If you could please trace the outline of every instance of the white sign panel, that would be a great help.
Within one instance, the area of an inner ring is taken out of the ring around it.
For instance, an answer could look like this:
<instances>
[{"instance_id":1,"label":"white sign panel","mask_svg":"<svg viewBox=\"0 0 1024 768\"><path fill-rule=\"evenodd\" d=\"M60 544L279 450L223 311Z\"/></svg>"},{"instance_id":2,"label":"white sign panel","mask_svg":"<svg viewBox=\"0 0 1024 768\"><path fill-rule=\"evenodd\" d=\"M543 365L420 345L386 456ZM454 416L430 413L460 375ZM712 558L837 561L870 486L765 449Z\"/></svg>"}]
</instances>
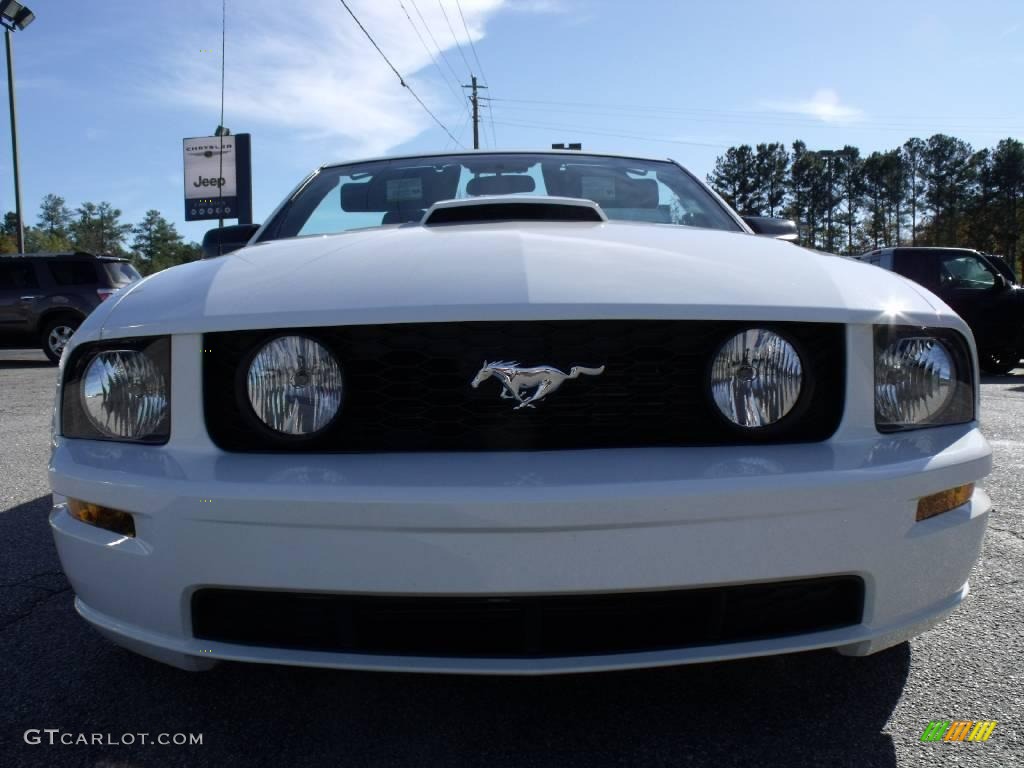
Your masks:
<instances>
[{"instance_id":1,"label":"white sign panel","mask_svg":"<svg viewBox=\"0 0 1024 768\"><path fill-rule=\"evenodd\" d=\"M235 139L232 135L222 137L205 137L184 139L184 148L185 200L235 197L237 193L237 185Z\"/></svg>"}]
</instances>

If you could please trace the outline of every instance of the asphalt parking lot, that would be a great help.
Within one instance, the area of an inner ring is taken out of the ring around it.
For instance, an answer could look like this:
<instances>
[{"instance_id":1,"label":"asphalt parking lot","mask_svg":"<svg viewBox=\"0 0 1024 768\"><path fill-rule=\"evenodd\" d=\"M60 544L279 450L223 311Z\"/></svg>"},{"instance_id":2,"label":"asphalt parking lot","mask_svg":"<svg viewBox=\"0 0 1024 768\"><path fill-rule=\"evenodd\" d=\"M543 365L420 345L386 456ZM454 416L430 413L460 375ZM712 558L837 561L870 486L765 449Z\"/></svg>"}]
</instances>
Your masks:
<instances>
[{"instance_id":1,"label":"asphalt parking lot","mask_svg":"<svg viewBox=\"0 0 1024 768\"><path fill-rule=\"evenodd\" d=\"M113 647L76 616L47 525L50 498L45 469L55 371L38 352L0 352L0 766L336 765L353 766L855 766L1024 766L1024 373L984 380L982 422L995 451L995 468L986 485L996 507L968 602L946 623L910 643L868 658L852 659L824 652L653 671L535 678L502 678L375 674L224 663L204 675L180 672ZM50 728L74 734L202 733L202 745L26 745L25 730ZM918 739L930 719L999 720L991 739L984 743L923 743Z\"/></svg>"}]
</instances>

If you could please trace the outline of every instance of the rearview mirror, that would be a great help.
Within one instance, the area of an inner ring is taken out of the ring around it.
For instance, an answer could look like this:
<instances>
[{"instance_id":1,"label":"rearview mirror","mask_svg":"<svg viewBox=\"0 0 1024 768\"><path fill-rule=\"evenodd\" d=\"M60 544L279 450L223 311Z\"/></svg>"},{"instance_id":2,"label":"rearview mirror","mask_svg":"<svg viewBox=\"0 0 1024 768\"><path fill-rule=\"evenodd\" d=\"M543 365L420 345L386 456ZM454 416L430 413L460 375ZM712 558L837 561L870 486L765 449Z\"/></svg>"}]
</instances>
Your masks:
<instances>
[{"instance_id":1,"label":"rearview mirror","mask_svg":"<svg viewBox=\"0 0 1024 768\"><path fill-rule=\"evenodd\" d=\"M211 229L205 234L202 244L202 258L206 259L224 255L244 247L260 227L260 224L239 224Z\"/></svg>"},{"instance_id":2,"label":"rearview mirror","mask_svg":"<svg viewBox=\"0 0 1024 768\"><path fill-rule=\"evenodd\" d=\"M797 225L793 220L780 218L753 216L746 216L742 218L755 234L791 242L797 241L798 237Z\"/></svg>"}]
</instances>

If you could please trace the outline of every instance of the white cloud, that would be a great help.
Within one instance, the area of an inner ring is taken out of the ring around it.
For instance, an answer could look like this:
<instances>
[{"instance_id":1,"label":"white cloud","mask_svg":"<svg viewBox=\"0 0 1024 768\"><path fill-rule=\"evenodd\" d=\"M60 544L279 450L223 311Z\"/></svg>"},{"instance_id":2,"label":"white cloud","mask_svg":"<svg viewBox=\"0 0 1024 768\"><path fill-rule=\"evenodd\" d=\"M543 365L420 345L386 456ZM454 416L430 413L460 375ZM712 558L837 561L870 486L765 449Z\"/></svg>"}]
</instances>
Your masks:
<instances>
[{"instance_id":1,"label":"white cloud","mask_svg":"<svg viewBox=\"0 0 1024 768\"><path fill-rule=\"evenodd\" d=\"M504 6L505 10L520 12L540 14L563 14L568 13L572 10L567 0L506 0Z\"/></svg>"},{"instance_id":2,"label":"white cloud","mask_svg":"<svg viewBox=\"0 0 1024 768\"><path fill-rule=\"evenodd\" d=\"M379 155L427 130L434 130L439 147L448 139L399 81L338 0L306 0L285 17L280 14L280 4L267 0L229 4L226 59L227 63L226 123L252 127L266 126L294 130L302 139L328 141L343 155ZM440 120L455 133L465 112L461 94L454 94L439 74L398 3L363 0L349 0L350 6L388 58ZM165 63L163 79L156 84L155 95L163 101L218 113L220 102L220 49L205 54L214 30L219 43L220 24L219 3L215 13L208 9L188 25L190 32L168 30L168 35L183 36L165 47L178 51ZM417 6L454 69L465 79L465 67L438 3L420 0ZM474 43L484 36L486 24L503 5L503 0L459 0ZM473 62L456 2L444 0L448 18L469 61ZM410 0L403 3L430 49L434 46ZM438 64L451 76L443 60Z\"/></svg>"},{"instance_id":3,"label":"white cloud","mask_svg":"<svg viewBox=\"0 0 1024 768\"><path fill-rule=\"evenodd\" d=\"M768 110L802 115L815 118L828 123L847 123L856 121L864 116L863 110L842 103L837 92L831 89L818 89L810 99L793 102L765 102L761 105Z\"/></svg>"}]
</instances>

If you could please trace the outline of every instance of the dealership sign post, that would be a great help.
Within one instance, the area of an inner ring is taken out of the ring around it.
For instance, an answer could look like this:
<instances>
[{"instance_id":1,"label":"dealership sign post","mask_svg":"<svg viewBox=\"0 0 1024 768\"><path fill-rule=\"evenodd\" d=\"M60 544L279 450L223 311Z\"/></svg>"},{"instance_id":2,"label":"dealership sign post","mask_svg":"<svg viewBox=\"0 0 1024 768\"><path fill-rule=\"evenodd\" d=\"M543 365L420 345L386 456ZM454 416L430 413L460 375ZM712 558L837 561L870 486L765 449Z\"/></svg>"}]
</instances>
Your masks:
<instances>
[{"instance_id":1,"label":"dealership sign post","mask_svg":"<svg viewBox=\"0 0 1024 768\"><path fill-rule=\"evenodd\" d=\"M237 219L240 224L252 224L251 146L249 133L233 135L190 138L184 138L185 220Z\"/></svg>"}]
</instances>

